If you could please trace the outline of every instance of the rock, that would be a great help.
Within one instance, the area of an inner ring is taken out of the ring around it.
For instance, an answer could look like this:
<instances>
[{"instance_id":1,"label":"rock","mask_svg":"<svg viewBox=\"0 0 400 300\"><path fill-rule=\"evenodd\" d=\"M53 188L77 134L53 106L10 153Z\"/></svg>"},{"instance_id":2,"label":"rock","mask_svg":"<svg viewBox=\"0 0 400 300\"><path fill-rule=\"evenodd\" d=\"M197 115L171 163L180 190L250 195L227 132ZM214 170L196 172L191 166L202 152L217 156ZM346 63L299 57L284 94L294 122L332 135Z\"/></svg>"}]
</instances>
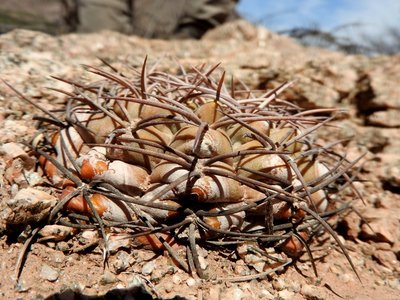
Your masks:
<instances>
[{"instance_id":1,"label":"rock","mask_svg":"<svg viewBox=\"0 0 400 300\"><path fill-rule=\"evenodd\" d=\"M175 285L179 285L182 281L182 277L181 279L180 275L176 274L175 273L172 277L172 281Z\"/></svg>"},{"instance_id":2,"label":"rock","mask_svg":"<svg viewBox=\"0 0 400 300\"><path fill-rule=\"evenodd\" d=\"M290 281L287 286L288 290L296 293L300 292L302 285L297 281Z\"/></svg>"},{"instance_id":3,"label":"rock","mask_svg":"<svg viewBox=\"0 0 400 300\"><path fill-rule=\"evenodd\" d=\"M64 261L65 257L64 253L63 253L60 251L54 251L51 255L50 257L50 261L58 265L61 265Z\"/></svg>"},{"instance_id":4,"label":"rock","mask_svg":"<svg viewBox=\"0 0 400 300\"><path fill-rule=\"evenodd\" d=\"M158 259L156 264L158 267L153 270L151 276L151 281L154 282L158 282L167 274L173 274L174 272L174 268L171 266L159 260Z\"/></svg>"},{"instance_id":5,"label":"rock","mask_svg":"<svg viewBox=\"0 0 400 300\"><path fill-rule=\"evenodd\" d=\"M275 299L275 296L268 291L269 290L264 289L260 291L259 298L262 299L266 299L270 300Z\"/></svg>"},{"instance_id":6,"label":"rock","mask_svg":"<svg viewBox=\"0 0 400 300\"><path fill-rule=\"evenodd\" d=\"M27 286L25 281L21 279L19 280L18 281L15 286L15 290L18 292L26 292L30 290L30 287Z\"/></svg>"},{"instance_id":7,"label":"rock","mask_svg":"<svg viewBox=\"0 0 400 300\"><path fill-rule=\"evenodd\" d=\"M191 278L189 278L186 280L186 284L190 287L192 287L196 285L196 280L190 277Z\"/></svg>"},{"instance_id":8,"label":"rock","mask_svg":"<svg viewBox=\"0 0 400 300\"><path fill-rule=\"evenodd\" d=\"M386 267L390 268L391 269L395 269L398 265L399 267L399 262L396 257L396 256L392 251L388 250L381 250L377 249L373 254L373 257L381 264Z\"/></svg>"},{"instance_id":9,"label":"rock","mask_svg":"<svg viewBox=\"0 0 400 300\"><path fill-rule=\"evenodd\" d=\"M387 242L393 245L400 237L400 208L393 208L389 210L381 208L375 208L369 207L362 212L363 216L368 222L373 231L365 224L362 225L361 230L361 237L364 239L368 239L372 240L376 242Z\"/></svg>"},{"instance_id":10,"label":"rock","mask_svg":"<svg viewBox=\"0 0 400 300\"><path fill-rule=\"evenodd\" d=\"M260 273L264 271L265 269L266 263L264 262L260 262L262 261L252 264L252 266L256 271Z\"/></svg>"},{"instance_id":11,"label":"rock","mask_svg":"<svg viewBox=\"0 0 400 300\"><path fill-rule=\"evenodd\" d=\"M275 279L272 283L273 288L278 291L280 291L286 288L286 283L284 279L280 277L279 277Z\"/></svg>"},{"instance_id":12,"label":"rock","mask_svg":"<svg viewBox=\"0 0 400 300\"><path fill-rule=\"evenodd\" d=\"M50 240L59 241L64 240L67 236L72 235L75 230L71 227L60 225L46 225L37 233L43 238L40 238L41 241L45 241Z\"/></svg>"},{"instance_id":13,"label":"rock","mask_svg":"<svg viewBox=\"0 0 400 300\"><path fill-rule=\"evenodd\" d=\"M28 135L33 136L35 132L35 131L31 126L31 128L25 125L22 121L18 120L13 120L7 119L2 122L3 127L2 136L0 136L0 142L8 142L18 140L18 138L21 138Z\"/></svg>"},{"instance_id":14,"label":"rock","mask_svg":"<svg viewBox=\"0 0 400 300\"><path fill-rule=\"evenodd\" d=\"M244 261L240 259L241 260L236 261L234 269L235 274L240 275L238 276L242 276L249 275L250 274L250 270L249 268Z\"/></svg>"},{"instance_id":15,"label":"rock","mask_svg":"<svg viewBox=\"0 0 400 300\"><path fill-rule=\"evenodd\" d=\"M282 290L278 292L278 297L285 300L289 300L294 298L295 294L295 293L288 290Z\"/></svg>"},{"instance_id":16,"label":"rock","mask_svg":"<svg viewBox=\"0 0 400 300\"><path fill-rule=\"evenodd\" d=\"M127 289L131 289L143 286L143 283L141 277L137 275L133 275L126 281L128 282L127 287Z\"/></svg>"},{"instance_id":17,"label":"rock","mask_svg":"<svg viewBox=\"0 0 400 300\"><path fill-rule=\"evenodd\" d=\"M226 39L242 40L246 41L256 39L258 35L260 35L258 31L262 28L258 28L251 23L243 19L242 20L234 21L223 24L213 29L208 31L203 35L202 40L209 40L213 41L217 40ZM276 35L273 33L268 31L267 35Z\"/></svg>"},{"instance_id":18,"label":"rock","mask_svg":"<svg viewBox=\"0 0 400 300\"><path fill-rule=\"evenodd\" d=\"M173 282L169 281L168 281L164 284L164 288L167 293L169 293L174 289L174 285Z\"/></svg>"},{"instance_id":19,"label":"rock","mask_svg":"<svg viewBox=\"0 0 400 300\"><path fill-rule=\"evenodd\" d=\"M356 214L357 213L351 212L349 214L345 215L341 222L346 231L346 236L354 240L358 237L360 230L361 217Z\"/></svg>"},{"instance_id":20,"label":"rock","mask_svg":"<svg viewBox=\"0 0 400 300\"><path fill-rule=\"evenodd\" d=\"M371 125L381 127L387 127L396 128L400 127L400 118L398 117L400 114L400 109L387 109L389 110L375 112L370 115L367 116L366 120L368 125Z\"/></svg>"},{"instance_id":21,"label":"rock","mask_svg":"<svg viewBox=\"0 0 400 300\"><path fill-rule=\"evenodd\" d=\"M392 251L395 253L398 258L400 258L400 240L399 240L395 242L392 247Z\"/></svg>"},{"instance_id":22,"label":"rock","mask_svg":"<svg viewBox=\"0 0 400 300\"><path fill-rule=\"evenodd\" d=\"M110 271L106 270L105 270L101 278L100 279L99 283L102 285L106 285L111 284L118 282L118 278L113 274Z\"/></svg>"},{"instance_id":23,"label":"rock","mask_svg":"<svg viewBox=\"0 0 400 300\"><path fill-rule=\"evenodd\" d=\"M388 284L391 288L396 289L400 291L400 278L398 278L396 279L390 280L389 279Z\"/></svg>"},{"instance_id":24,"label":"rock","mask_svg":"<svg viewBox=\"0 0 400 300\"><path fill-rule=\"evenodd\" d=\"M8 200L6 204L11 208L12 212L7 216L6 221L9 224L25 224L29 222L39 222L43 220L48 217L51 210L57 203L57 198L43 191L32 188L28 188L20 190L13 199Z\"/></svg>"},{"instance_id":25,"label":"rock","mask_svg":"<svg viewBox=\"0 0 400 300\"><path fill-rule=\"evenodd\" d=\"M123 249L129 249L131 245L130 236L128 233L112 233L108 235L108 251L111 253L115 253L120 250Z\"/></svg>"},{"instance_id":26,"label":"rock","mask_svg":"<svg viewBox=\"0 0 400 300\"><path fill-rule=\"evenodd\" d=\"M85 286L84 284L79 282L74 282L74 281L72 282L68 282L64 288L66 290L68 290L72 292L73 296L76 296L73 294L77 293L81 295L85 288ZM66 296L62 299L68 300L72 298L68 298L69 294L70 293L66 293Z\"/></svg>"},{"instance_id":27,"label":"rock","mask_svg":"<svg viewBox=\"0 0 400 300\"><path fill-rule=\"evenodd\" d=\"M21 158L25 163L28 170L29 169L33 167L35 163L35 159L32 157L28 156L28 154L23 150L21 145L17 143L13 142L9 142L11 143L6 143L1 146L0 147L0 155L4 155L5 156L5 160L13 160L17 158Z\"/></svg>"},{"instance_id":28,"label":"rock","mask_svg":"<svg viewBox=\"0 0 400 300\"><path fill-rule=\"evenodd\" d=\"M301 294L306 297L304 298L310 299L314 299L318 297L318 292L316 287L308 284L303 284L302 288L301 289Z\"/></svg>"},{"instance_id":29,"label":"rock","mask_svg":"<svg viewBox=\"0 0 400 300\"><path fill-rule=\"evenodd\" d=\"M204 270L207 269L207 268L209 264L206 258L208 256L208 252L204 249L196 245L196 249L198 254L198 258L200 263L200 268Z\"/></svg>"},{"instance_id":30,"label":"rock","mask_svg":"<svg viewBox=\"0 0 400 300\"><path fill-rule=\"evenodd\" d=\"M368 73L369 83L374 94L374 96L367 105L370 107L381 109L389 109L391 108L400 109L400 100L398 92L398 83L400 80L400 56L387 57L381 56L382 57L377 57L371 60L371 67L366 69L366 75Z\"/></svg>"},{"instance_id":31,"label":"rock","mask_svg":"<svg viewBox=\"0 0 400 300\"><path fill-rule=\"evenodd\" d=\"M200 256L199 255L198 260L199 258L200 268L204 270L207 269L207 268L209 264L207 260L202 256Z\"/></svg>"},{"instance_id":32,"label":"rock","mask_svg":"<svg viewBox=\"0 0 400 300\"><path fill-rule=\"evenodd\" d=\"M116 256L114 264L113 264L115 271L117 274L122 272L126 270L130 265L131 258L132 258L127 252L123 251L119 251Z\"/></svg>"},{"instance_id":33,"label":"rock","mask_svg":"<svg viewBox=\"0 0 400 300\"><path fill-rule=\"evenodd\" d=\"M235 300L240 300L244 298L244 294L242 290L241 289L237 287L238 288L234 288L233 292L233 296L232 299Z\"/></svg>"},{"instance_id":34,"label":"rock","mask_svg":"<svg viewBox=\"0 0 400 300\"><path fill-rule=\"evenodd\" d=\"M144 266L142 268L142 274L145 275L150 275L153 271L156 266L156 262L153 260L151 261L150 261L144 264Z\"/></svg>"},{"instance_id":35,"label":"rock","mask_svg":"<svg viewBox=\"0 0 400 300\"><path fill-rule=\"evenodd\" d=\"M156 259L157 254L153 251L137 251L136 253L135 251L135 256L136 262L140 263L144 261L149 261L155 259Z\"/></svg>"},{"instance_id":36,"label":"rock","mask_svg":"<svg viewBox=\"0 0 400 300\"><path fill-rule=\"evenodd\" d=\"M382 243L375 243L372 245L376 248L375 249L379 250L383 250L387 251L391 250L391 245L389 243L385 243L381 242Z\"/></svg>"},{"instance_id":37,"label":"rock","mask_svg":"<svg viewBox=\"0 0 400 300\"><path fill-rule=\"evenodd\" d=\"M258 271L261 272L263 271L265 265L265 261L263 257L260 255L251 254L247 254L244 256L244 260L245 264L252 267Z\"/></svg>"},{"instance_id":38,"label":"rock","mask_svg":"<svg viewBox=\"0 0 400 300\"><path fill-rule=\"evenodd\" d=\"M19 158L18 158L11 161L4 174L4 178L11 184L15 184L20 187L25 187L28 185L26 180L25 178L25 174L26 170L25 170L23 161Z\"/></svg>"},{"instance_id":39,"label":"rock","mask_svg":"<svg viewBox=\"0 0 400 300\"><path fill-rule=\"evenodd\" d=\"M226 299L239 300L244 299L244 293L240 288L236 287L232 287L227 289L222 293L223 295L223 297L221 298Z\"/></svg>"},{"instance_id":40,"label":"rock","mask_svg":"<svg viewBox=\"0 0 400 300\"><path fill-rule=\"evenodd\" d=\"M355 132L355 139L356 137L358 143L361 145L365 146L368 150L374 153L381 152L388 144L389 146L390 141L389 137L384 135L380 129L370 126L366 127L364 127L360 129L358 129L358 132Z\"/></svg>"},{"instance_id":41,"label":"rock","mask_svg":"<svg viewBox=\"0 0 400 300\"><path fill-rule=\"evenodd\" d=\"M46 264L44 264L41 269L40 276L42 278L51 282L53 282L57 280L59 276L59 271Z\"/></svg>"},{"instance_id":42,"label":"rock","mask_svg":"<svg viewBox=\"0 0 400 300\"><path fill-rule=\"evenodd\" d=\"M217 300L221 299L221 287L218 285L214 285L210 287L209 292L209 299L212 300Z\"/></svg>"},{"instance_id":43,"label":"rock","mask_svg":"<svg viewBox=\"0 0 400 300\"><path fill-rule=\"evenodd\" d=\"M371 198L374 202L374 206L377 208L381 208L389 210L393 209L391 208L396 208L396 202L397 202L395 198L394 200L393 193L389 191L382 191L384 192L378 193L376 194L376 198Z\"/></svg>"},{"instance_id":44,"label":"rock","mask_svg":"<svg viewBox=\"0 0 400 300\"><path fill-rule=\"evenodd\" d=\"M118 283L115 287L117 289L124 289L125 287L126 286L122 283Z\"/></svg>"},{"instance_id":45,"label":"rock","mask_svg":"<svg viewBox=\"0 0 400 300\"><path fill-rule=\"evenodd\" d=\"M58 250L64 252L70 250L70 247L68 243L66 242L61 242L63 241L59 242L58 241L56 248Z\"/></svg>"},{"instance_id":46,"label":"rock","mask_svg":"<svg viewBox=\"0 0 400 300\"><path fill-rule=\"evenodd\" d=\"M84 230L81 234L81 238L82 238L88 241L87 242L91 243L98 239L99 234L98 233L96 230Z\"/></svg>"},{"instance_id":47,"label":"rock","mask_svg":"<svg viewBox=\"0 0 400 300\"><path fill-rule=\"evenodd\" d=\"M385 167L384 170L384 174L381 179L383 183L385 189L391 190L391 191L395 192L400 193L400 160L395 162L394 161L393 165Z\"/></svg>"},{"instance_id":48,"label":"rock","mask_svg":"<svg viewBox=\"0 0 400 300\"><path fill-rule=\"evenodd\" d=\"M35 172L26 172L25 174L25 178L27 182L28 182L30 187L38 186L42 184L43 184L44 180L42 176L39 173Z\"/></svg>"},{"instance_id":49,"label":"rock","mask_svg":"<svg viewBox=\"0 0 400 300\"><path fill-rule=\"evenodd\" d=\"M346 283L353 281L355 280L353 279L355 279L353 275L348 273L340 273L338 277L341 282Z\"/></svg>"}]
</instances>

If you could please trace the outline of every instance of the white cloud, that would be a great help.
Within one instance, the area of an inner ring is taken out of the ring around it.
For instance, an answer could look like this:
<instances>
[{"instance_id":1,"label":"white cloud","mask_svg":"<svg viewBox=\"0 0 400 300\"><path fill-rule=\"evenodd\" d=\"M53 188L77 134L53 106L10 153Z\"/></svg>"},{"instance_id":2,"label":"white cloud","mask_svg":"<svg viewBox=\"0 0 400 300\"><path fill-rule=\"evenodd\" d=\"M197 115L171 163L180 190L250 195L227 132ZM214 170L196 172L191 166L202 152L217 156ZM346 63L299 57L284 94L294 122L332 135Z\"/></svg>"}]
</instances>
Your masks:
<instances>
[{"instance_id":1,"label":"white cloud","mask_svg":"<svg viewBox=\"0 0 400 300\"><path fill-rule=\"evenodd\" d=\"M394 26L400 28L400 1L396 0L362 0L357 1L345 1L350 3L348 6L339 8L336 13L337 25L358 22L363 25L359 28L359 31L373 35L382 34L388 26Z\"/></svg>"},{"instance_id":2,"label":"white cloud","mask_svg":"<svg viewBox=\"0 0 400 300\"><path fill-rule=\"evenodd\" d=\"M290 29L296 27L305 27L313 25L317 25L326 30L331 30L342 25L350 24L359 22L362 26L345 29L342 34L351 35L359 35L361 32L369 34L381 34L387 26L396 26L400 28L400 0L305 0L301 1L295 0L276 1L272 0L241 0L239 3L239 10L245 11L247 16L252 20L262 23L274 30Z\"/></svg>"}]
</instances>

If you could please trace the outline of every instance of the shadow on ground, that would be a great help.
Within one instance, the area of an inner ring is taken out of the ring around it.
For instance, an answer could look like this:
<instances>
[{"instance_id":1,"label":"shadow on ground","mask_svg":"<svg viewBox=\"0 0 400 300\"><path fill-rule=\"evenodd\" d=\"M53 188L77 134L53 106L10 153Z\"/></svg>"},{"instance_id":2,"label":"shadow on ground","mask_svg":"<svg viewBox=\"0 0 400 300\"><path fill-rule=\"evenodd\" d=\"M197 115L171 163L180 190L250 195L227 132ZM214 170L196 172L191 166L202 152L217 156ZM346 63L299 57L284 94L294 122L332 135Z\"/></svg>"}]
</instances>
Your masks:
<instances>
[{"instance_id":1,"label":"shadow on ground","mask_svg":"<svg viewBox=\"0 0 400 300\"><path fill-rule=\"evenodd\" d=\"M140 300L186 300L187 298L176 296L172 298L155 298L150 294L146 290L143 286L139 286L126 289L113 289L107 292L106 294L97 296L91 296L87 295L68 289L62 292L51 295L45 299L47 300L123 300Z\"/></svg>"}]
</instances>

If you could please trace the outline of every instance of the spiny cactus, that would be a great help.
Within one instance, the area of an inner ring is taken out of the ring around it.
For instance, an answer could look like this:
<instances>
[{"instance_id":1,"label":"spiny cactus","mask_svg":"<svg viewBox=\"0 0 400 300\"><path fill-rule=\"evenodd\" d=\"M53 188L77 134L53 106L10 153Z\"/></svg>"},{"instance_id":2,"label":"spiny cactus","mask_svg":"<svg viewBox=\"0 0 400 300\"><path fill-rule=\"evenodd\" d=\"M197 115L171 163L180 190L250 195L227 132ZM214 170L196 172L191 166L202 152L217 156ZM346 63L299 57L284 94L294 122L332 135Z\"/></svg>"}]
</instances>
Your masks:
<instances>
[{"instance_id":1,"label":"spiny cactus","mask_svg":"<svg viewBox=\"0 0 400 300\"><path fill-rule=\"evenodd\" d=\"M100 75L103 79L89 84L61 79L74 87L73 92L61 91L67 97L63 112L50 112L40 107L48 116L41 117L40 131L31 144L38 156L40 165L53 185L60 190L59 202L49 215L49 222L62 224L78 228L98 228L105 239L107 227L122 227L129 231L136 243L166 250L185 271L197 273L201 277L207 277L200 265L196 245L219 247L250 244L257 253L266 253L266 249L273 248L295 258L305 248L309 254L316 272L309 245L312 237L322 229L327 230L335 239L354 270L354 266L337 235L326 221L328 217L348 208L349 204L335 202L331 196L352 187L349 172L358 160L350 161L333 150L336 142L326 145L317 145L313 140L313 133L330 122L336 109L305 110L290 102L278 98L279 94L292 83L285 83L273 90L258 94L249 90L242 84L238 89L233 84L228 88L224 83L224 74L219 71L218 66L193 68L189 72L182 68L179 76L146 68L146 62L135 78L126 77L113 68L109 71L94 67L87 67L88 71ZM179 256L172 246L175 242L188 248L186 257ZM289 258L279 264L284 265L290 262Z\"/></svg>"}]
</instances>

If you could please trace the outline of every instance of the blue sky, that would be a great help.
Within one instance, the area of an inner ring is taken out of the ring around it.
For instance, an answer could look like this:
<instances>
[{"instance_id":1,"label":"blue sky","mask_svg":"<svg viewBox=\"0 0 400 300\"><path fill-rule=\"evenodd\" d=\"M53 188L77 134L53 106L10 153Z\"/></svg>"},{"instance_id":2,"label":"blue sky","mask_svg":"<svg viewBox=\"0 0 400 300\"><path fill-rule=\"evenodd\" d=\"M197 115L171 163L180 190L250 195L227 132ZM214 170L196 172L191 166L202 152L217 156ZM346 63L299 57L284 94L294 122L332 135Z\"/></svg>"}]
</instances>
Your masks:
<instances>
[{"instance_id":1,"label":"blue sky","mask_svg":"<svg viewBox=\"0 0 400 300\"><path fill-rule=\"evenodd\" d=\"M362 26L348 28L342 32L343 34L356 33L360 32L372 35L381 34L387 26L395 26L400 28L400 0L240 0L238 7L239 13L247 19L265 25L272 30L276 31L298 27L304 27L318 25L325 30L331 30L345 24L356 23L361 23Z\"/></svg>"}]
</instances>

